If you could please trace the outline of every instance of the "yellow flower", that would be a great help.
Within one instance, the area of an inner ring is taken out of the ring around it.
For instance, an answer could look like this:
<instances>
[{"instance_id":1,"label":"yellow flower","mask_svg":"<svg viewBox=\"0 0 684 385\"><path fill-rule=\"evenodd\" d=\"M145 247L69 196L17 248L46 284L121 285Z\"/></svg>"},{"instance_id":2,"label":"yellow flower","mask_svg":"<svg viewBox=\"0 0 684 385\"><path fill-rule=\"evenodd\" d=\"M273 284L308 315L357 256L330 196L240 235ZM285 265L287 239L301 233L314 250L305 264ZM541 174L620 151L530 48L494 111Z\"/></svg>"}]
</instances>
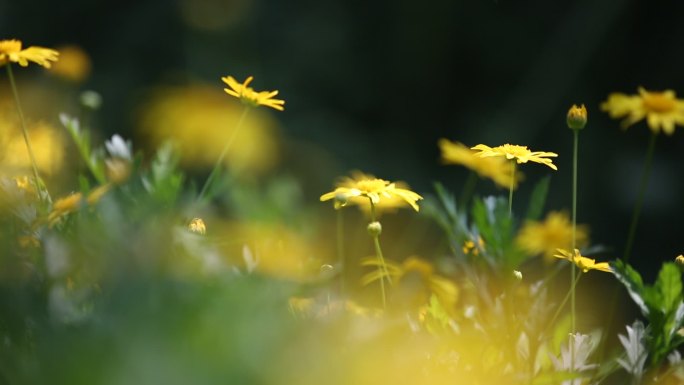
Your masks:
<instances>
[{"instance_id":1,"label":"yellow flower","mask_svg":"<svg viewBox=\"0 0 684 385\"><path fill-rule=\"evenodd\" d=\"M111 189L112 185L108 183L107 184L101 185L95 188L89 193L84 202L83 195L81 192L73 193L63 198L61 198L54 202L52 209L48 216L48 222L50 227L57 223L60 219L62 217L70 213L78 211L83 205L94 205Z\"/></svg>"},{"instance_id":2,"label":"yellow flower","mask_svg":"<svg viewBox=\"0 0 684 385\"><path fill-rule=\"evenodd\" d=\"M463 253L467 255L469 254L473 256L478 256L481 250L483 251L485 250L485 246L484 242L482 238L478 236L477 243L470 239L466 240L463 245L462 249Z\"/></svg>"},{"instance_id":3,"label":"yellow flower","mask_svg":"<svg viewBox=\"0 0 684 385\"><path fill-rule=\"evenodd\" d=\"M596 263L594 259L583 257L580 253L578 249L574 249L574 254L566 250L562 249L557 249L558 254L554 254L554 257L565 259L573 263L585 273L591 270L597 270L607 272L612 272L612 270L607 262Z\"/></svg>"},{"instance_id":4,"label":"yellow flower","mask_svg":"<svg viewBox=\"0 0 684 385\"><path fill-rule=\"evenodd\" d=\"M222 77L223 82L227 84L230 88L224 88L225 92L240 99L244 103L253 107L256 107L261 105L273 108L280 111L284 111L285 100L271 99L278 94L278 91L255 91L250 87L248 87L249 83L254 79L251 75L241 84L236 81L232 76Z\"/></svg>"},{"instance_id":5,"label":"yellow flower","mask_svg":"<svg viewBox=\"0 0 684 385\"><path fill-rule=\"evenodd\" d=\"M525 163L530 161L546 165L554 170L558 170L549 158L559 156L555 153L549 152L532 152L525 146L506 144L493 148L483 144L479 144L471 149L481 151L477 154L481 157L504 157L509 160L515 159L518 164Z\"/></svg>"},{"instance_id":6,"label":"yellow flower","mask_svg":"<svg viewBox=\"0 0 684 385\"><path fill-rule=\"evenodd\" d=\"M412 256L404 260L401 265L386 260L387 271L381 268L363 276L362 284L367 285L389 274L394 285L394 296L401 296L402 303L414 305L416 307L427 303L431 295L435 295L442 305L448 311L452 310L458 299L459 291L456 285L450 280L437 274L430 263L418 257ZM381 266L381 261L376 258L369 258L362 261L362 265L376 267Z\"/></svg>"},{"instance_id":7,"label":"yellow flower","mask_svg":"<svg viewBox=\"0 0 684 385\"><path fill-rule=\"evenodd\" d=\"M87 79L91 72L92 64L89 56L81 47L74 45L69 45L65 46L57 47L60 54L60 60L56 62L50 73L72 82L79 83Z\"/></svg>"},{"instance_id":8,"label":"yellow flower","mask_svg":"<svg viewBox=\"0 0 684 385\"><path fill-rule=\"evenodd\" d=\"M542 254L546 257L551 258L557 249L568 249L572 248L572 224L566 212L553 212L548 213L544 221L528 221L524 224L517 237L516 242L523 250L532 255ZM576 243L578 247L583 247L587 245L588 241L588 226L579 224L576 228Z\"/></svg>"},{"instance_id":9,"label":"yellow flower","mask_svg":"<svg viewBox=\"0 0 684 385\"><path fill-rule=\"evenodd\" d=\"M30 61L40 65L46 68L50 68L51 64L50 61L57 61L59 54L56 50L40 47L32 46L22 50L22 42L18 40L0 40L0 66L12 62L17 63L21 66L26 67Z\"/></svg>"},{"instance_id":10,"label":"yellow flower","mask_svg":"<svg viewBox=\"0 0 684 385\"><path fill-rule=\"evenodd\" d=\"M397 187L398 182L394 183L384 180L376 178L374 176L361 173L353 173L352 178L346 177L341 180L334 191L324 194L320 198L321 202L336 198L336 196L343 196L347 197L349 203L362 205L371 201L373 205L377 205L384 201L390 202L394 205L408 203L414 210L419 211L419 207L417 201L423 199L419 194L404 188Z\"/></svg>"},{"instance_id":11,"label":"yellow flower","mask_svg":"<svg viewBox=\"0 0 684 385\"><path fill-rule=\"evenodd\" d=\"M569 128L574 129L583 129L587 122L587 112L586 108L583 103L580 107L573 105L569 110L567 114L566 121Z\"/></svg>"},{"instance_id":12,"label":"yellow flower","mask_svg":"<svg viewBox=\"0 0 684 385\"><path fill-rule=\"evenodd\" d=\"M609 95L608 100L601 104L601 109L609 113L612 118L625 118L621 123L622 128L626 128L645 118L649 127L653 133L659 133L661 129L665 134L669 135L673 134L676 125L684 126L684 100L677 99L674 91L668 90L661 92L647 91L642 87L638 87L639 95L628 95L621 93L614 93Z\"/></svg>"},{"instance_id":13,"label":"yellow flower","mask_svg":"<svg viewBox=\"0 0 684 385\"><path fill-rule=\"evenodd\" d=\"M438 143L441 150L443 163L461 165L475 172L481 177L491 179L496 185L506 188L510 188L511 184L511 170L506 161L500 158L492 157L483 158L475 154L477 153L459 142L452 142L446 139L440 139ZM514 182L514 188L516 188L518 183L522 178L521 173L516 173L516 179Z\"/></svg>"}]
</instances>

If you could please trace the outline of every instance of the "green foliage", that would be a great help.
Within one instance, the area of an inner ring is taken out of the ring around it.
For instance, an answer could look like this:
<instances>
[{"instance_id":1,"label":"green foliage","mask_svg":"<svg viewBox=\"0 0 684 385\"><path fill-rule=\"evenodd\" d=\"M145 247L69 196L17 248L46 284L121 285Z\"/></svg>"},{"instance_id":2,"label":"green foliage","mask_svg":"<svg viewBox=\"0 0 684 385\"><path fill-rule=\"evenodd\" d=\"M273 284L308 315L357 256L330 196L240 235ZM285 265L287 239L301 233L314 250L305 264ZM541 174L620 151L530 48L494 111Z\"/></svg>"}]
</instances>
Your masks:
<instances>
[{"instance_id":1,"label":"green foliage","mask_svg":"<svg viewBox=\"0 0 684 385\"><path fill-rule=\"evenodd\" d=\"M73 140L85 165L95 178L98 183L102 184L106 182L105 173L104 154L104 150L100 148L93 150L91 146L91 139L89 130L81 128L78 120L63 113L60 117L61 122L69 133Z\"/></svg>"},{"instance_id":2,"label":"green foliage","mask_svg":"<svg viewBox=\"0 0 684 385\"><path fill-rule=\"evenodd\" d=\"M525 259L525 255L518 250L514 244L515 232L516 230L513 218L508 214L508 203L505 198L489 196L484 198L475 198L473 203L472 214L473 221L486 245L487 250L487 254L491 263L507 270L515 269Z\"/></svg>"},{"instance_id":3,"label":"green foliage","mask_svg":"<svg viewBox=\"0 0 684 385\"><path fill-rule=\"evenodd\" d=\"M682 292L681 270L673 263L664 263L654 284L650 286L644 284L640 274L629 265L619 260L613 263L616 277L626 288L630 296L640 309L642 314L648 321L648 347L651 364L661 364L667 355L684 341L681 335L676 332L683 327L684 315L684 304Z\"/></svg>"},{"instance_id":4,"label":"green foliage","mask_svg":"<svg viewBox=\"0 0 684 385\"><path fill-rule=\"evenodd\" d=\"M538 182L536 184L530 197L528 208L525 218L528 220L538 220L541 218L548 193L551 176L550 175L543 178Z\"/></svg>"},{"instance_id":5,"label":"green foliage","mask_svg":"<svg viewBox=\"0 0 684 385\"><path fill-rule=\"evenodd\" d=\"M174 150L173 146L170 142L166 142L158 149L152 162L149 174L143 177L143 185L156 202L164 206L171 206L176 202L180 194L184 177L182 172L178 170L178 156Z\"/></svg>"}]
</instances>

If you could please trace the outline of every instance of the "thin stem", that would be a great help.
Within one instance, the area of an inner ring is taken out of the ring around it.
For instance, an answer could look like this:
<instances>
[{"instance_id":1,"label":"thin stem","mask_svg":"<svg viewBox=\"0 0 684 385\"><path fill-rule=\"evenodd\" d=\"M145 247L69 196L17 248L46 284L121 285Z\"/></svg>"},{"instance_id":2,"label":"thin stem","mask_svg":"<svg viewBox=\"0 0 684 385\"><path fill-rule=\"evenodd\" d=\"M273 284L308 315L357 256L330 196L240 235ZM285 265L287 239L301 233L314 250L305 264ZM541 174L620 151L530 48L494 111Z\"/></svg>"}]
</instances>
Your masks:
<instances>
[{"instance_id":1,"label":"thin stem","mask_svg":"<svg viewBox=\"0 0 684 385\"><path fill-rule=\"evenodd\" d=\"M576 225L577 203L577 189L578 157L579 129L574 129L573 152L573 163L572 186L572 248L571 252L574 253L576 246ZM571 285L571 325L572 335L576 334L576 292L575 288L576 280L576 267L573 263L571 267L571 275L570 279ZM574 371L574 361L575 357L574 340L572 337L570 340L570 352L571 372Z\"/></svg>"},{"instance_id":2,"label":"thin stem","mask_svg":"<svg viewBox=\"0 0 684 385\"><path fill-rule=\"evenodd\" d=\"M197 198L197 202L200 202L203 198L205 194L215 178L229 149L236 138L237 134L241 127L251 107L245 105L238 121L236 125L217 160L210 174L202 188Z\"/></svg>"},{"instance_id":3,"label":"thin stem","mask_svg":"<svg viewBox=\"0 0 684 385\"><path fill-rule=\"evenodd\" d=\"M36 191L44 190L49 201L49 193L46 187L42 186L39 175L35 158L24 117L16 85L11 66L11 62L6 64L8 77L9 79L15 104L19 117L23 135L29 156L33 173ZM43 199L42 193L40 197Z\"/></svg>"},{"instance_id":4,"label":"thin stem","mask_svg":"<svg viewBox=\"0 0 684 385\"><path fill-rule=\"evenodd\" d=\"M559 306L554 314L554 315L549 323L547 323L547 329L553 325L563 308L571 296L571 294L574 288L580 279L582 275L583 274L579 274L572 283L570 290L568 292ZM571 268L575 269L575 268L574 264L572 264Z\"/></svg>"},{"instance_id":5,"label":"thin stem","mask_svg":"<svg viewBox=\"0 0 684 385\"><path fill-rule=\"evenodd\" d=\"M391 285L391 280L382 251L379 240L379 236L376 232L371 236L373 236L375 251L378 258L380 260L382 273L380 278L381 292L382 297L383 309L387 308L386 307L386 291L384 282L386 278ZM375 205L369 197L370 205L371 223L376 222Z\"/></svg>"},{"instance_id":6,"label":"thin stem","mask_svg":"<svg viewBox=\"0 0 684 385\"><path fill-rule=\"evenodd\" d=\"M464 185L460 196L460 200L458 201L459 207L465 210L468 202L472 196L476 186L479 178L475 172L471 171L469 174L467 179Z\"/></svg>"},{"instance_id":7,"label":"thin stem","mask_svg":"<svg viewBox=\"0 0 684 385\"><path fill-rule=\"evenodd\" d=\"M515 160L511 160L511 183L509 187L509 217L512 217L512 208L513 192L515 181L516 166L516 162Z\"/></svg>"},{"instance_id":8,"label":"thin stem","mask_svg":"<svg viewBox=\"0 0 684 385\"><path fill-rule=\"evenodd\" d=\"M633 210L632 218L622 259L626 263L629 259L634 239L636 229L646 191L652 163L657 134L653 131L649 142L646 156L644 169L641 177L639 194Z\"/></svg>"},{"instance_id":9,"label":"thin stem","mask_svg":"<svg viewBox=\"0 0 684 385\"><path fill-rule=\"evenodd\" d=\"M344 224L342 210L337 208L336 212L337 222L336 220L337 234L336 238L337 244L337 255L339 263L340 269L340 290L342 295L344 295L345 287L345 263L346 265L344 250Z\"/></svg>"}]
</instances>

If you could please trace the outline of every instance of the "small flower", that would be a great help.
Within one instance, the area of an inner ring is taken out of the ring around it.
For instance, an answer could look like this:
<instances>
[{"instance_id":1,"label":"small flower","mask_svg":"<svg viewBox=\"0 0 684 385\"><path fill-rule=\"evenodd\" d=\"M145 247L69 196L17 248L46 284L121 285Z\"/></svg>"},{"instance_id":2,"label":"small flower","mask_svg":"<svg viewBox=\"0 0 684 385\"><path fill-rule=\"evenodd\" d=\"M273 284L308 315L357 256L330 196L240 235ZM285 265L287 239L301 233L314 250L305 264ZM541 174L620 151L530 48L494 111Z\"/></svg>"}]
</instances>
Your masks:
<instances>
[{"instance_id":1,"label":"small flower","mask_svg":"<svg viewBox=\"0 0 684 385\"><path fill-rule=\"evenodd\" d=\"M516 242L520 248L531 255L537 255L542 254L547 258L552 258L557 248L566 249L572 249L572 224L566 212L551 211L547 215L543 221L527 221L521 229L517 237ZM577 225L575 233L576 243L578 247L583 247L587 245L588 241L588 227L585 225Z\"/></svg>"},{"instance_id":2,"label":"small flower","mask_svg":"<svg viewBox=\"0 0 684 385\"><path fill-rule=\"evenodd\" d=\"M17 63L21 66L24 67L28 66L28 61L33 62L47 68L51 67L50 61L57 61L59 54L59 52L55 50L42 47L32 46L22 50L22 41L11 39L13 40L0 40L0 66L12 62Z\"/></svg>"},{"instance_id":3,"label":"small flower","mask_svg":"<svg viewBox=\"0 0 684 385\"><path fill-rule=\"evenodd\" d=\"M377 205L383 200L396 200L400 202L407 203L415 210L419 212L419 207L417 201L423 199L420 195L407 189L397 187L397 183L392 183L388 181L376 178L374 176L361 173L354 173L352 178L347 177L337 184L337 188L333 191L322 195L319 200L324 201L334 199L341 194L347 197L349 203L358 204L363 204L363 201L371 201L373 205ZM363 200L353 198L363 197Z\"/></svg>"},{"instance_id":4,"label":"small flower","mask_svg":"<svg viewBox=\"0 0 684 385\"><path fill-rule=\"evenodd\" d=\"M249 85L254 78L250 75L242 84L238 83L232 76L222 77L223 82L227 84L230 88L224 88L225 92L240 99L244 103L253 107L257 107L261 105L273 108L280 111L284 111L285 100L273 99L278 93L278 91L262 91L258 92L247 86Z\"/></svg>"},{"instance_id":5,"label":"small flower","mask_svg":"<svg viewBox=\"0 0 684 385\"><path fill-rule=\"evenodd\" d=\"M587 112L586 108L583 103L580 107L573 105L569 110L567 114L566 121L569 128L575 130L584 128L587 122Z\"/></svg>"},{"instance_id":6,"label":"small flower","mask_svg":"<svg viewBox=\"0 0 684 385\"><path fill-rule=\"evenodd\" d=\"M193 218L188 225L188 229L190 232L202 235L206 235L206 226L204 222L201 218Z\"/></svg>"},{"instance_id":7,"label":"small flower","mask_svg":"<svg viewBox=\"0 0 684 385\"><path fill-rule=\"evenodd\" d=\"M639 95L628 95L621 93L614 93L609 95L608 100L601 104L601 109L609 113L612 118L625 118L621 123L622 128L626 128L634 124L643 119L646 119L648 125L652 132L657 134L662 130L665 134L670 135L674 133L675 125L684 126L684 100L677 99L674 91L668 90L662 92L650 91L645 90L643 87L638 87Z\"/></svg>"},{"instance_id":8,"label":"small flower","mask_svg":"<svg viewBox=\"0 0 684 385\"><path fill-rule=\"evenodd\" d=\"M607 262L596 263L594 259L583 257L580 253L578 249L574 249L574 254L566 250L562 249L557 249L557 254L553 255L555 257L568 260L573 263L585 273L591 270L597 270L607 272L612 272L612 270Z\"/></svg>"},{"instance_id":9,"label":"small flower","mask_svg":"<svg viewBox=\"0 0 684 385\"><path fill-rule=\"evenodd\" d=\"M484 251L485 247L483 239L479 235L476 242L470 239L466 240L463 245L462 249L463 253L467 255L469 254L474 256L478 256L481 250Z\"/></svg>"},{"instance_id":10,"label":"small flower","mask_svg":"<svg viewBox=\"0 0 684 385\"><path fill-rule=\"evenodd\" d=\"M518 164L525 163L530 161L546 165L554 170L558 170L549 158L559 156L555 153L549 152L532 152L525 146L506 144L496 147L490 147L483 144L479 144L471 149L480 151L477 156L484 157L497 157L502 156L509 160L515 159Z\"/></svg>"},{"instance_id":11,"label":"small flower","mask_svg":"<svg viewBox=\"0 0 684 385\"><path fill-rule=\"evenodd\" d=\"M513 270L513 276L517 281L521 281L523 278L523 276L521 272L517 270Z\"/></svg>"},{"instance_id":12,"label":"small flower","mask_svg":"<svg viewBox=\"0 0 684 385\"><path fill-rule=\"evenodd\" d=\"M442 157L442 161L447 164L452 164L461 165L475 172L481 177L490 179L497 185L508 189L511 185L511 170L506 161L500 158L496 158L489 157L485 158L478 156L476 152L459 142L452 142L446 139L440 139L438 143L441 150ZM516 173L516 179L514 182L514 189L518 183L522 178L521 173Z\"/></svg>"}]
</instances>

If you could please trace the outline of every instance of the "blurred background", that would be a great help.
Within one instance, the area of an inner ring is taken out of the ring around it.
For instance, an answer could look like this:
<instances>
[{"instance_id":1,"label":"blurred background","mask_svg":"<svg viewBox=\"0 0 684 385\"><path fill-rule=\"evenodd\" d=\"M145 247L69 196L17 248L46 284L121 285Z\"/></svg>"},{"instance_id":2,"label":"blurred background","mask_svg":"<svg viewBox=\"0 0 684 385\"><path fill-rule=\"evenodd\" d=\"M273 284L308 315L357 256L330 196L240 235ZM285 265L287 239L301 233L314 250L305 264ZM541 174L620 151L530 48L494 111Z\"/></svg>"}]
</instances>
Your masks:
<instances>
[{"instance_id":1,"label":"blurred background","mask_svg":"<svg viewBox=\"0 0 684 385\"><path fill-rule=\"evenodd\" d=\"M36 66L21 71L19 80L24 102L49 104L40 119L56 124L59 110L78 115L79 106L31 92L31 81L52 82L52 87L96 91L104 100L100 109L89 117L105 138L116 132L133 141L137 148L156 146L170 131L183 132L183 142L204 137L207 126L220 133L223 104L221 76L232 75L240 81L253 74L255 90L278 90L287 103L284 114L260 110L263 130L252 133L263 146L248 168L255 175L289 174L301 181L304 200L315 203L321 193L329 191L335 178L357 168L388 180L404 180L418 193L431 193L433 181L439 180L458 193L467 176L467 170L441 164L437 140L443 137L470 145L514 143L560 154L552 179L547 209L570 209L572 134L565 126L565 114L572 103L586 103L590 121L580 137L579 222L591 224L592 242L612 249L608 257L620 256L637 193L649 132L643 121L625 132L598 107L610 92L636 93L637 87L684 92L684 74L679 67L684 26L680 21L684 3L675 1L582 0L573 2L523 1L401 1L147 0L107 2L83 1L0 0L0 39L19 38L26 44L58 48L66 61L66 47L72 47L76 73L55 79ZM672 137L660 136L632 260L649 282L663 260L670 260L683 252L681 220L684 215L682 168L684 133L676 132ZM518 194L528 194L535 182L550 171L539 164L524 167L527 177ZM214 106L204 122L177 123L194 110ZM211 167L202 162L190 170L201 182ZM506 194L487 181L479 185L480 194ZM192 100L197 106L174 104L174 100ZM187 150L184 157L203 157ZM4 76L0 83L6 91Z\"/></svg>"}]
</instances>

